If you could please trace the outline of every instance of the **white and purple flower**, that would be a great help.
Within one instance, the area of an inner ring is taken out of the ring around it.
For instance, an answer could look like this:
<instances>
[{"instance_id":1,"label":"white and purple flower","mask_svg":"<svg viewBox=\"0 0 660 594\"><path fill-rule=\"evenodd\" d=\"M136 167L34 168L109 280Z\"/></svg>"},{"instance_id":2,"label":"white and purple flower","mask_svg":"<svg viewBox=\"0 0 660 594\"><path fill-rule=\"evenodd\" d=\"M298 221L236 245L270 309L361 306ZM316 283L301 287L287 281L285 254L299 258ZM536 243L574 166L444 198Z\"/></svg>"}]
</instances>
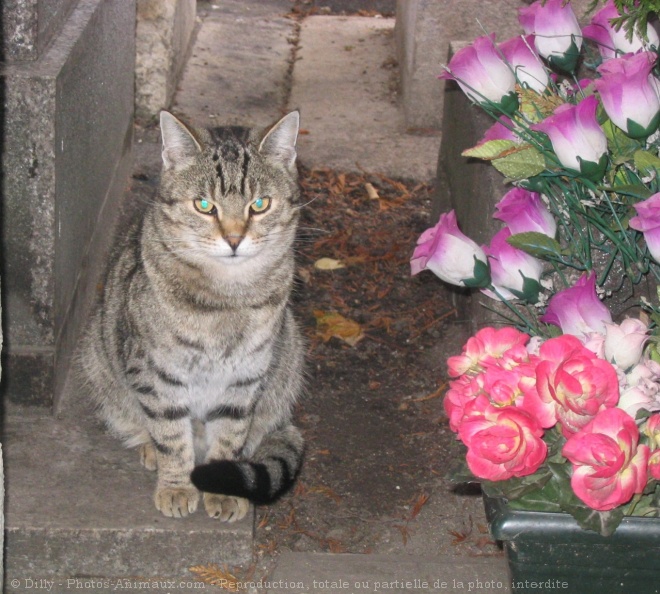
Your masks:
<instances>
[{"instance_id":1,"label":"white and purple flower","mask_svg":"<svg viewBox=\"0 0 660 594\"><path fill-rule=\"evenodd\" d=\"M490 102L495 104L507 113L513 112L518 106L518 100L515 91L516 79L511 69L503 60L495 45L495 35L478 37L472 44L459 50L451 59L447 68L439 78L455 80L466 95L475 102L482 104Z\"/></svg>"},{"instance_id":2,"label":"white and purple flower","mask_svg":"<svg viewBox=\"0 0 660 594\"><path fill-rule=\"evenodd\" d=\"M601 179L607 166L607 158L608 148L606 135L599 125L596 116L598 101L595 96L589 95L576 105L566 103L559 106L552 115L530 128L545 133L550 139L554 151L560 163L568 169L581 173L591 179L597 180Z\"/></svg>"},{"instance_id":3,"label":"white and purple flower","mask_svg":"<svg viewBox=\"0 0 660 594\"><path fill-rule=\"evenodd\" d=\"M614 124L620 128L629 136L636 138L646 138L655 131L660 123L660 99L650 79L657 56L651 52L643 52L605 61L597 70L602 76L593 83L601 98L605 111Z\"/></svg>"},{"instance_id":4,"label":"white and purple flower","mask_svg":"<svg viewBox=\"0 0 660 594\"><path fill-rule=\"evenodd\" d=\"M546 69L540 57L534 48L534 35L517 36L498 45L506 60L513 70L517 79L521 86L529 88L541 94L547 87L550 80Z\"/></svg>"},{"instance_id":5,"label":"white and purple flower","mask_svg":"<svg viewBox=\"0 0 660 594\"><path fill-rule=\"evenodd\" d=\"M633 229L642 232L650 253L656 262L660 262L660 193L656 193L646 200L633 205L638 215L631 218L628 225Z\"/></svg>"},{"instance_id":6,"label":"white and purple flower","mask_svg":"<svg viewBox=\"0 0 660 594\"><path fill-rule=\"evenodd\" d=\"M547 60L553 67L566 72L574 72L578 61L582 42L582 32L571 6L563 0L538 0L529 6L519 9L519 21L526 34L533 34L535 38L535 46L540 55Z\"/></svg>"},{"instance_id":7,"label":"white and purple flower","mask_svg":"<svg viewBox=\"0 0 660 594\"><path fill-rule=\"evenodd\" d=\"M584 275L573 286L558 292L549 300L546 312L540 319L542 322L560 327L563 333L573 335L585 342L594 332L605 334L606 330L606 324L612 322L611 314L607 307L600 301L596 293L596 282L595 273Z\"/></svg>"},{"instance_id":8,"label":"white and purple flower","mask_svg":"<svg viewBox=\"0 0 660 594\"><path fill-rule=\"evenodd\" d=\"M411 274L415 275L425 269L431 271L442 280L454 285L480 288L490 285L490 275L487 258L483 250L472 240L463 234L458 228L455 213L452 209L449 213L442 214L437 225L425 231L420 237L411 259Z\"/></svg>"},{"instance_id":9,"label":"white and purple flower","mask_svg":"<svg viewBox=\"0 0 660 594\"><path fill-rule=\"evenodd\" d=\"M521 299L531 303L537 303L541 289L539 282L543 267L542 261L511 245L506 241L512 234L510 229L505 227L492 237L490 246L484 247L484 251L489 259L493 287L497 292L487 289L482 289L483 293L494 299Z\"/></svg>"},{"instance_id":10,"label":"white and purple flower","mask_svg":"<svg viewBox=\"0 0 660 594\"><path fill-rule=\"evenodd\" d=\"M651 25L647 25L645 33L648 41L645 41L638 31L633 31L632 39L628 39L628 32L622 27L617 28L612 25L612 20L621 16L612 0L608 0L605 6L592 17L590 24L584 27L582 31L584 36L597 44L601 57L606 60L614 58L618 55L637 52L650 46L660 47L660 40L656 31Z\"/></svg>"},{"instance_id":11,"label":"white and purple flower","mask_svg":"<svg viewBox=\"0 0 660 594\"><path fill-rule=\"evenodd\" d=\"M513 234L528 232L537 232L554 238L557 230L557 225L554 218L543 203L539 194L525 189L516 187L506 193L496 205L493 217L504 222Z\"/></svg>"}]
</instances>

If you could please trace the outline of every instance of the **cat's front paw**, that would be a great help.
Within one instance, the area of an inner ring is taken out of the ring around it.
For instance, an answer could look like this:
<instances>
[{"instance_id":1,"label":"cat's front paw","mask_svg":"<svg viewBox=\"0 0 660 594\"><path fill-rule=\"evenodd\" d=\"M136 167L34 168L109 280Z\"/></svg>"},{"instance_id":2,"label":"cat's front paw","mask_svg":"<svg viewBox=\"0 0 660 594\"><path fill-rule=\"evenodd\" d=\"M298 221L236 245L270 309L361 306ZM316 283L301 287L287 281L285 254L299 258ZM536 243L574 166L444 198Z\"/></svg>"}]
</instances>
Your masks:
<instances>
[{"instance_id":1,"label":"cat's front paw","mask_svg":"<svg viewBox=\"0 0 660 594\"><path fill-rule=\"evenodd\" d=\"M210 517L219 519L226 522L234 522L242 519L247 513L249 509L249 501L243 498L218 494L204 493L203 496L205 508Z\"/></svg>"},{"instance_id":2,"label":"cat's front paw","mask_svg":"<svg viewBox=\"0 0 660 594\"><path fill-rule=\"evenodd\" d=\"M154 498L156 508L168 517L180 518L186 516L195 512L197 508L199 499L199 493L196 488L192 487L157 487Z\"/></svg>"}]
</instances>

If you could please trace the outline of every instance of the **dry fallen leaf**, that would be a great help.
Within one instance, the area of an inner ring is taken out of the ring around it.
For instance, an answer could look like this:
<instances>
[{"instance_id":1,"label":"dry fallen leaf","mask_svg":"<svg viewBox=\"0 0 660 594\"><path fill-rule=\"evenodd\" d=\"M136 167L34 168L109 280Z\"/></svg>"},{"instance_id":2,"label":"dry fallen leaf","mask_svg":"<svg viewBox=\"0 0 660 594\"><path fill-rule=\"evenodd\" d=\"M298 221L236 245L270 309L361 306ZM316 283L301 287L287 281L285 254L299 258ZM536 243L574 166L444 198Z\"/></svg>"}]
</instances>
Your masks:
<instances>
[{"instance_id":1,"label":"dry fallen leaf","mask_svg":"<svg viewBox=\"0 0 660 594\"><path fill-rule=\"evenodd\" d=\"M347 267L342 261L326 257L324 257L317 260L314 264L314 268L321 270L335 270Z\"/></svg>"},{"instance_id":2,"label":"dry fallen leaf","mask_svg":"<svg viewBox=\"0 0 660 594\"><path fill-rule=\"evenodd\" d=\"M348 319L338 313L315 310L314 313L317 323L317 332L325 343L334 337L343 341L352 346L354 346L365 336L361 327L357 322Z\"/></svg>"},{"instance_id":3,"label":"dry fallen leaf","mask_svg":"<svg viewBox=\"0 0 660 594\"><path fill-rule=\"evenodd\" d=\"M228 568L221 569L215 564L204 566L198 566L190 567L189 570L197 576L197 579L207 584L218 586L232 592L236 592L240 590L241 586L237 578L226 569Z\"/></svg>"},{"instance_id":4,"label":"dry fallen leaf","mask_svg":"<svg viewBox=\"0 0 660 594\"><path fill-rule=\"evenodd\" d=\"M429 495L425 493L419 496L419 497L415 503L412 511L410 515L410 519L414 519L418 516L421 511L422 507L427 503L429 499Z\"/></svg>"},{"instance_id":5,"label":"dry fallen leaf","mask_svg":"<svg viewBox=\"0 0 660 594\"><path fill-rule=\"evenodd\" d=\"M370 200L376 200L380 198L379 194L375 188L372 184L367 182L364 186Z\"/></svg>"}]
</instances>

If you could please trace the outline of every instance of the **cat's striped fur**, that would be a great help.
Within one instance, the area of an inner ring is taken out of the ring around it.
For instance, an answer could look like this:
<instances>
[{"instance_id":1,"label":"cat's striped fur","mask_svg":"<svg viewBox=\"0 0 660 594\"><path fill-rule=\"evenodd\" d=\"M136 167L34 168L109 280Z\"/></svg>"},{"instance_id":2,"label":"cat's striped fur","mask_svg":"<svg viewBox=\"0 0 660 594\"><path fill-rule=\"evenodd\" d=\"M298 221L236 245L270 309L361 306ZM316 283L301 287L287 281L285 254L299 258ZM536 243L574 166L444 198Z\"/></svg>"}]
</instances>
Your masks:
<instances>
[{"instance_id":1,"label":"cat's striped fur","mask_svg":"<svg viewBox=\"0 0 660 594\"><path fill-rule=\"evenodd\" d=\"M284 117L263 138L247 128L191 129L167 112L162 112L163 166L159 196L142 211L130 228L122 231L104 280L104 290L83 340L80 357L82 371L108 427L130 447L139 447L143 465L158 472L154 504L166 516L182 517L196 510L201 488L208 515L230 521L242 518L248 510L247 498L259 504L273 501L292 485L302 461L303 438L291 422L291 410L301 390L303 359L301 339L289 305L294 269L293 245L299 213L299 192L295 162L299 116L296 111Z\"/></svg>"}]
</instances>

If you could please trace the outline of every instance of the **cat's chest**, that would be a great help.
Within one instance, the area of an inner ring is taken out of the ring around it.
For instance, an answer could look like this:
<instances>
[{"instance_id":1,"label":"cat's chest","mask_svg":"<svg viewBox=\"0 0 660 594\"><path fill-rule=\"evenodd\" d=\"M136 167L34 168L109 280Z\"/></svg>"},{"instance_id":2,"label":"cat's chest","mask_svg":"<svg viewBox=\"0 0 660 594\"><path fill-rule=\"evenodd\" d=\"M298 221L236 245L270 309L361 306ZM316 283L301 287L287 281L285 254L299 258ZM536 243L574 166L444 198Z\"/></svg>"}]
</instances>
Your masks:
<instances>
[{"instance_id":1,"label":"cat's chest","mask_svg":"<svg viewBox=\"0 0 660 594\"><path fill-rule=\"evenodd\" d=\"M170 365L176 367L186 385L174 395L178 405L187 407L197 418L203 418L211 410L222 404L240 406L247 404L258 387L259 380L265 377L272 359L275 339L271 328L260 328L261 332L251 328L234 334L231 339L210 341L197 348L181 348L170 350L167 354Z\"/></svg>"}]
</instances>

